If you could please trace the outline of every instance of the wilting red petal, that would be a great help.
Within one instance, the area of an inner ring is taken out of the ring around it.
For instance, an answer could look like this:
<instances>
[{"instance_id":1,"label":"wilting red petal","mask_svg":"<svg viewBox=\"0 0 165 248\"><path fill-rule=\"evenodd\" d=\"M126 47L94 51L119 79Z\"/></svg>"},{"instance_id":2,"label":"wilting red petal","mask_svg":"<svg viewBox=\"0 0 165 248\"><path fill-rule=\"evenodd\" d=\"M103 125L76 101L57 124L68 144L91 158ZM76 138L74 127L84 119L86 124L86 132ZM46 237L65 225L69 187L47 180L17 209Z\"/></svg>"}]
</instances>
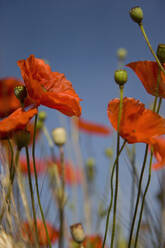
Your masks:
<instances>
[{"instance_id":1,"label":"wilting red petal","mask_svg":"<svg viewBox=\"0 0 165 248\"><path fill-rule=\"evenodd\" d=\"M20 156L19 163L19 168L21 172L22 173L26 175L28 174L28 170L26 157L22 156L21 158ZM44 161L40 159L37 159L36 157L36 167L37 175L39 175L45 172L46 167ZM30 159L30 167L31 173L33 176L34 172L33 161L34 160Z\"/></svg>"},{"instance_id":2,"label":"wilting red petal","mask_svg":"<svg viewBox=\"0 0 165 248\"><path fill-rule=\"evenodd\" d=\"M123 99L123 106L122 115L120 123L119 133L121 137L127 141L129 143L139 143L137 142L143 143L152 144L155 142L154 138L160 135L165 134L165 119L163 118L159 115L150 110L145 108L144 104L139 101L134 99L135 98L127 98L127 97ZM113 127L117 130L117 128L119 109L120 99L117 99L117 98L110 101L108 107L108 116L111 123Z\"/></svg>"},{"instance_id":3,"label":"wilting red petal","mask_svg":"<svg viewBox=\"0 0 165 248\"><path fill-rule=\"evenodd\" d=\"M6 118L1 121L0 122L0 139L4 139L8 138L16 131L25 129L26 126L33 116L37 114L37 109L35 108L30 109L27 111L25 111L21 108L18 109Z\"/></svg>"},{"instance_id":4,"label":"wilting red petal","mask_svg":"<svg viewBox=\"0 0 165 248\"><path fill-rule=\"evenodd\" d=\"M163 98L165 98L165 76L162 70L160 76L161 74L160 80L158 93L157 91L157 87L158 73L159 69L157 63L153 61L136 61L138 62L133 62L126 65L127 66L131 68L136 74L142 83L147 92L152 95L155 96L157 95Z\"/></svg>"},{"instance_id":5,"label":"wilting red petal","mask_svg":"<svg viewBox=\"0 0 165 248\"><path fill-rule=\"evenodd\" d=\"M74 119L73 121L78 127L82 132L85 132L89 134L100 135L106 136L110 134L111 132L110 128L104 125L92 122L87 121L81 118L77 119Z\"/></svg>"},{"instance_id":6,"label":"wilting red petal","mask_svg":"<svg viewBox=\"0 0 165 248\"><path fill-rule=\"evenodd\" d=\"M26 221L22 223L21 228L22 234L25 240L26 240L33 244L34 243L34 239L35 231L34 223L33 222L31 226L27 221L26 223ZM48 242L44 226L43 222L41 220L37 219L38 238L39 243L41 246L45 246L48 245ZM59 236L59 232L53 225L48 222L46 222L46 224L48 232L49 237L52 244L56 242L58 240Z\"/></svg>"},{"instance_id":7,"label":"wilting red petal","mask_svg":"<svg viewBox=\"0 0 165 248\"><path fill-rule=\"evenodd\" d=\"M48 107L53 108L58 110L64 114L70 116L77 115L75 116L80 116L81 112L80 99L73 88L71 82L65 78L64 74L56 72L52 72L50 66L42 60L37 58L33 54L26 60L22 60L18 61L18 66L20 67L21 73L30 96L35 102L38 105L42 104Z\"/></svg>"},{"instance_id":8,"label":"wilting red petal","mask_svg":"<svg viewBox=\"0 0 165 248\"><path fill-rule=\"evenodd\" d=\"M21 107L20 101L17 99L14 93L14 88L17 86L23 85L23 83L19 80L15 78L11 77L7 78L4 78L0 79L0 118L3 118L7 116L17 109ZM25 107L33 103L29 96L25 99L25 104L24 102Z\"/></svg>"}]
</instances>

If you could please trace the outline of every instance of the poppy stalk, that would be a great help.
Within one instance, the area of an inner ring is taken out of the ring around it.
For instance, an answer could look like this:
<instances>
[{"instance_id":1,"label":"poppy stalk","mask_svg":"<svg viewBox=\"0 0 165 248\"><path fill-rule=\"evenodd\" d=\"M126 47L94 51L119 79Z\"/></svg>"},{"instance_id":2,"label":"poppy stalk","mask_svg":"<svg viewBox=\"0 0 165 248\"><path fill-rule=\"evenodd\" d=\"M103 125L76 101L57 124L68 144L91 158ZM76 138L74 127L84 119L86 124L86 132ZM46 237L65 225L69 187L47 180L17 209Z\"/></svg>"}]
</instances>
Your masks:
<instances>
[{"instance_id":1,"label":"poppy stalk","mask_svg":"<svg viewBox=\"0 0 165 248\"><path fill-rule=\"evenodd\" d=\"M37 125L37 119L38 115L37 114L35 115L34 128L33 142L32 147L32 156L33 160L34 174L35 178L36 190L38 202L40 210L41 215L45 230L48 242L48 244L49 248L53 247L51 245L51 244L47 228L44 214L40 199L39 190L38 183L38 179L36 166L35 159L35 141L36 137Z\"/></svg>"}]
</instances>

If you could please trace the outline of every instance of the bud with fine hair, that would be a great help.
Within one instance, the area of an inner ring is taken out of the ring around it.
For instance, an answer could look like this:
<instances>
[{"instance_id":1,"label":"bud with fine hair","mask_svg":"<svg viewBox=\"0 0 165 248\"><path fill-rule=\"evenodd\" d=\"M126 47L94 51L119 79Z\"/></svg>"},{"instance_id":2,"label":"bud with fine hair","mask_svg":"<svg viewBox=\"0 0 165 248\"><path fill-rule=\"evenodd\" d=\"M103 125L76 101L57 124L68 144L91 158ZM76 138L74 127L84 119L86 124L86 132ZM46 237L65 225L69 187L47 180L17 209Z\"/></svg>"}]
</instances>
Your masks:
<instances>
[{"instance_id":1,"label":"bud with fine hair","mask_svg":"<svg viewBox=\"0 0 165 248\"><path fill-rule=\"evenodd\" d=\"M165 63L165 44L159 44L157 50L157 56L159 59L161 63Z\"/></svg>"},{"instance_id":2,"label":"bud with fine hair","mask_svg":"<svg viewBox=\"0 0 165 248\"><path fill-rule=\"evenodd\" d=\"M115 82L120 86L122 86L127 82L128 78L127 71L125 70L120 69L122 70L116 70L114 76Z\"/></svg>"},{"instance_id":3,"label":"bud with fine hair","mask_svg":"<svg viewBox=\"0 0 165 248\"><path fill-rule=\"evenodd\" d=\"M142 9L138 6L131 8L130 12L128 13L130 13L130 17L131 17L133 21L139 24L141 24L143 19L143 13Z\"/></svg>"},{"instance_id":4,"label":"bud with fine hair","mask_svg":"<svg viewBox=\"0 0 165 248\"><path fill-rule=\"evenodd\" d=\"M64 128L56 128L52 131L52 135L54 143L58 146L63 146L66 142L66 132Z\"/></svg>"},{"instance_id":5,"label":"bud with fine hair","mask_svg":"<svg viewBox=\"0 0 165 248\"><path fill-rule=\"evenodd\" d=\"M72 225L71 224L70 229L72 237L75 242L80 244L84 241L85 237L85 233L83 227L81 223L77 223Z\"/></svg>"},{"instance_id":6,"label":"bud with fine hair","mask_svg":"<svg viewBox=\"0 0 165 248\"><path fill-rule=\"evenodd\" d=\"M19 101L23 104L25 99L27 96L27 91L25 86L21 85L20 86L16 86L14 89L15 96L19 99Z\"/></svg>"}]
</instances>

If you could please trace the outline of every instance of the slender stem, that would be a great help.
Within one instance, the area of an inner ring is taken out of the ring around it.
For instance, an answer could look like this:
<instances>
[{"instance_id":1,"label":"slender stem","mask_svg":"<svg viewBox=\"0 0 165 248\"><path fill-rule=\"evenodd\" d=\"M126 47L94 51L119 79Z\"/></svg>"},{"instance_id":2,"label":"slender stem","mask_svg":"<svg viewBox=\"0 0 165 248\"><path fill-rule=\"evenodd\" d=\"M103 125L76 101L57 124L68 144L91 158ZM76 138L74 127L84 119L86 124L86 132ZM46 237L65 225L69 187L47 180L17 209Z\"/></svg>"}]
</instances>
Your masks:
<instances>
[{"instance_id":1,"label":"slender stem","mask_svg":"<svg viewBox=\"0 0 165 248\"><path fill-rule=\"evenodd\" d=\"M64 154L63 147L60 147L60 162L62 171L61 180L61 193L59 201L59 210L60 220L60 224L59 241L59 248L63 248L64 246L64 202L65 186L65 176L64 159Z\"/></svg>"},{"instance_id":2,"label":"slender stem","mask_svg":"<svg viewBox=\"0 0 165 248\"><path fill-rule=\"evenodd\" d=\"M117 157L116 158L113 165L112 169L111 178L111 193L110 202L107 215L106 224L104 238L102 246L102 248L104 248L107 236L109 223L109 219L112 206L113 200L113 182L114 172L116 167ZM120 152L119 150L119 155L121 154L122 150L123 150L126 143L126 141L124 141L122 146L121 147Z\"/></svg>"},{"instance_id":3,"label":"slender stem","mask_svg":"<svg viewBox=\"0 0 165 248\"><path fill-rule=\"evenodd\" d=\"M26 156L27 162L28 174L29 186L31 198L31 202L32 206L33 215L35 230L36 238L37 244L38 242L38 233L37 224L37 220L35 206L34 196L32 183L31 172L30 164L29 155L28 148L29 147L25 146Z\"/></svg>"},{"instance_id":4,"label":"slender stem","mask_svg":"<svg viewBox=\"0 0 165 248\"><path fill-rule=\"evenodd\" d=\"M12 172L10 176L10 180L9 184L5 198L4 202L3 202L1 211L0 216L0 224L2 221L2 219L4 215L5 209L6 204L10 197L11 192L14 181L15 175L15 167L17 166L19 158L19 154L20 152L21 151L17 150L15 160L15 165L11 167L13 167L13 168ZM13 160L13 159L14 158L10 159ZM12 154L13 156L13 151Z\"/></svg>"},{"instance_id":5,"label":"slender stem","mask_svg":"<svg viewBox=\"0 0 165 248\"><path fill-rule=\"evenodd\" d=\"M131 229L129 237L128 248L132 247L131 246L132 237L135 223L136 218L137 214L138 207L140 198L142 185L142 181L144 173L146 163L147 159L148 151L148 144L147 144L145 149L145 153L144 157L143 164L140 177L139 182L138 193L137 197L136 202L134 213L133 219L132 222Z\"/></svg>"},{"instance_id":6,"label":"slender stem","mask_svg":"<svg viewBox=\"0 0 165 248\"><path fill-rule=\"evenodd\" d=\"M9 149L10 147L11 158L9 172L10 170L10 181L12 181L12 176L14 169L14 163L13 165L14 158L14 154L11 142L8 138Z\"/></svg>"},{"instance_id":7,"label":"slender stem","mask_svg":"<svg viewBox=\"0 0 165 248\"><path fill-rule=\"evenodd\" d=\"M161 70L165 75L165 70L162 65L157 56L152 48L152 47L147 36L142 23L140 24L139 25L139 26L143 35L150 50L156 61L158 65Z\"/></svg>"},{"instance_id":8,"label":"slender stem","mask_svg":"<svg viewBox=\"0 0 165 248\"><path fill-rule=\"evenodd\" d=\"M144 193L142 201L142 205L141 206L139 219L135 238L135 243L134 248L136 248L137 247L139 232L142 218L144 206L146 194L147 194L151 179L151 169L153 154L153 150L151 147L151 153L149 167L149 173L146 187Z\"/></svg>"},{"instance_id":9,"label":"slender stem","mask_svg":"<svg viewBox=\"0 0 165 248\"><path fill-rule=\"evenodd\" d=\"M51 244L47 228L45 219L44 214L41 203L40 198L39 192L38 181L36 166L35 159L35 145L36 133L37 123L37 119L38 115L35 115L34 130L33 142L32 149L32 156L33 160L34 174L35 178L36 190L38 202L40 210L41 215L45 230L49 246L49 248L53 247L51 245Z\"/></svg>"},{"instance_id":10,"label":"slender stem","mask_svg":"<svg viewBox=\"0 0 165 248\"><path fill-rule=\"evenodd\" d=\"M156 113L159 113L162 101L162 98L159 98L158 106L157 109Z\"/></svg>"},{"instance_id":11,"label":"slender stem","mask_svg":"<svg viewBox=\"0 0 165 248\"><path fill-rule=\"evenodd\" d=\"M119 112L118 116L117 131L117 148L116 152L117 156L116 167L116 174L115 191L114 204L113 219L112 230L111 243L110 247L113 248L114 240L115 236L116 222L117 205L118 190L119 184L119 157L120 141L120 136L119 132L120 124L122 113L123 97L123 91L124 85L120 86L120 99Z\"/></svg>"}]
</instances>

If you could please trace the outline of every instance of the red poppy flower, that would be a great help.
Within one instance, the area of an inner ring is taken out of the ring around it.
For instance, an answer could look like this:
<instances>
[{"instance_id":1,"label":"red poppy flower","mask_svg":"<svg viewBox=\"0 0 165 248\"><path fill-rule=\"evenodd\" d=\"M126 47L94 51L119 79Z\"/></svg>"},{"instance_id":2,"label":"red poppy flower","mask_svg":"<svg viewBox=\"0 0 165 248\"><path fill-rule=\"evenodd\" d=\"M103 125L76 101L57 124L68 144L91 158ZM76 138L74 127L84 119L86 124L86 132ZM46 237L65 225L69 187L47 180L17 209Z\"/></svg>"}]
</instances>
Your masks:
<instances>
[{"instance_id":1,"label":"red poppy flower","mask_svg":"<svg viewBox=\"0 0 165 248\"><path fill-rule=\"evenodd\" d=\"M14 93L14 88L17 86L23 85L23 83L17 79L12 77L8 78L6 78L0 79L0 118L3 118L7 116L17 109L21 107L20 101L17 99ZM32 103L30 98L28 96L25 100L25 106L27 106L31 104Z\"/></svg>"},{"instance_id":2,"label":"red poppy flower","mask_svg":"<svg viewBox=\"0 0 165 248\"><path fill-rule=\"evenodd\" d=\"M1 121L0 122L0 139L6 139L11 137L13 133L19 130L21 130L25 129L25 128L32 117L37 114L37 109L35 108L30 109L27 111L25 111L21 108L19 108L6 118Z\"/></svg>"},{"instance_id":3,"label":"red poppy flower","mask_svg":"<svg viewBox=\"0 0 165 248\"><path fill-rule=\"evenodd\" d=\"M153 61L136 61L138 62L133 62L126 65L127 66L131 68L136 74L141 81L144 87L148 93L154 96L158 95L160 97L165 98L165 76L163 72L161 70L160 74L160 78L159 89L157 93L157 85L158 73L159 69L157 63Z\"/></svg>"},{"instance_id":4,"label":"red poppy flower","mask_svg":"<svg viewBox=\"0 0 165 248\"><path fill-rule=\"evenodd\" d=\"M120 123L119 132L120 136L124 139L129 143L142 143L153 144L155 141L155 137L160 135L165 134L165 119L160 116L152 111L148 109L145 109L145 105L139 101L134 99L135 98L129 98L125 97L123 100L123 107L121 119ZM110 101L108 107L108 116L111 123L113 127L117 130L118 118L120 99L117 99L117 98Z\"/></svg>"},{"instance_id":5,"label":"red poppy flower","mask_svg":"<svg viewBox=\"0 0 165 248\"><path fill-rule=\"evenodd\" d=\"M22 173L26 175L28 174L28 170L26 157L22 156L21 158L20 156L19 163L19 168L21 172ZM36 166L37 174L39 175L45 172L46 167L44 161L39 159L36 159ZM30 167L31 173L33 176L34 172L33 161L34 160L30 159Z\"/></svg>"},{"instance_id":6,"label":"red poppy flower","mask_svg":"<svg viewBox=\"0 0 165 248\"><path fill-rule=\"evenodd\" d=\"M25 240L26 240L33 244L34 242L34 236L35 230L34 223L32 223L32 226L27 222L26 221L22 223L21 228L22 234ZM37 219L37 221L38 237L39 245L43 246L47 246L48 244L48 242L45 230L44 225L42 221L42 220ZM48 222L46 222L46 224L50 240L52 244L56 242L58 240L59 234L58 230L54 227L53 226L53 225Z\"/></svg>"},{"instance_id":7,"label":"red poppy flower","mask_svg":"<svg viewBox=\"0 0 165 248\"><path fill-rule=\"evenodd\" d=\"M52 72L50 66L44 62L44 60L36 58L33 54L26 60L22 60L18 61L18 66L20 67L21 73L23 78L29 95L34 100L37 105L41 104L51 108L56 109L68 116L74 116L72 115L80 116L81 112L80 99L73 88L71 82L65 78L64 74L56 72Z\"/></svg>"},{"instance_id":8,"label":"red poppy flower","mask_svg":"<svg viewBox=\"0 0 165 248\"><path fill-rule=\"evenodd\" d=\"M74 167L70 161L66 161L65 164L64 169L65 183L70 186L77 184L80 184L82 181L81 171L78 169L74 168ZM51 166L55 166L56 165L58 169L59 175L63 174L62 173L62 170L61 165L59 160L56 160L56 163L55 163L50 160L47 163L49 168L51 168Z\"/></svg>"},{"instance_id":9,"label":"red poppy flower","mask_svg":"<svg viewBox=\"0 0 165 248\"><path fill-rule=\"evenodd\" d=\"M91 235L86 237L84 242L83 243L84 247L100 248L102 247L102 238L98 235Z\"/></svg>"},{"instance_id":10,"label":"red poppy flower","mask_svg":"<svg viewBox=\"0 0 165 248\"><path fill-rule=\"evenodd\" d=\"M165 137L156 137L155 140L156 141L153 146L154 153L155 159L156 157L157 162L152 165L152 169L156 170L161 169L165 167Z\"/></svg>"},{"instance_id":11,"label":"red poppy flower","mask_svg":"<svg viewBox=\"0 0 165 248\"><path fill-rule=\"evenodd\" d=\"M87 121L81 118L77 119L77 118L73 120L73 121L82 132L85 132L89 134L100 135L106 136L110 134L111 132L110 128L104 125L102 125L100 124Z\"/></svg>"}]
</instances>

